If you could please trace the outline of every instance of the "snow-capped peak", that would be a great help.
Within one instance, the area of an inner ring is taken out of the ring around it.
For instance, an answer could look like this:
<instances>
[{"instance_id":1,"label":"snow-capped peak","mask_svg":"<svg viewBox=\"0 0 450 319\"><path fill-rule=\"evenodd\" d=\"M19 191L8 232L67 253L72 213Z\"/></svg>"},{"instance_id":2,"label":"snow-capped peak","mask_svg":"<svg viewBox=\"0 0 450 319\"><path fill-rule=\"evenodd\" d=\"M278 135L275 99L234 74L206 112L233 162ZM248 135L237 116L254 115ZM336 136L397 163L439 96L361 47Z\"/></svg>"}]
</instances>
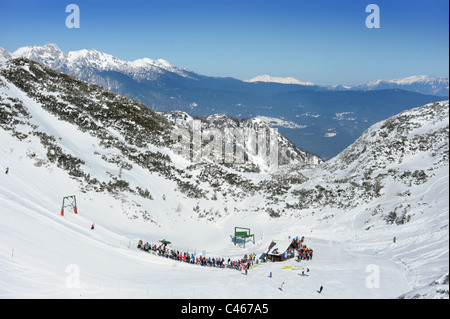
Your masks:
<instances>
[{"instance_id":1,"label":"snow-capped peak","mask_svg":"<svg viewBox=\"0 0 450 319\"><path fill-rule=\"evenodd\" d=\"M43 46L26 46L18 49L14 52L10 53L3 49L0 52L0 61L15 58L22 57L42 63L54 69L61 69L78 74L82 69L91 68L102 71L117 71L128 75L136 79L153 79L159 74L166 72L166 71L176 73L181 76L188 77L188 70L176 67L163 59L154 60L149 58L144 58L133 61L128 61L122 60L112 55L93 49L82 49L65 53L55 44L49 43Z\"/></svg>"},{"instance_id":2,"label":"snow-capped peak","mask_svg":"<svg viewBox=\"0 0 450 319\"><path fill-rule=\"evenodd\" d=\"M16 58L23 57L32 60L40 62L45 64L52 68L58 69L64 64L67 58L66 54L55 44L51 43L47 43L46 45L42 46L26 46L18 49L11 54L11 58Z\"/></svg>"},{"instance_id":3,"label":"snow-capped peak","mask_svg":"<svg viewBox=\"0 0 450 319\"><path fill-rule=\"evenodd\" d=\"M254 78L247 80L244 81L247 82L268 82L272 83L291 84L312 86L315 85L311 82L307 82L299 81L299 80L292 77L276 77L268 75L261 75Z\"/></svg>"},{"instance_id":4,"label":"snow-capped peak","mask_svg":"<svg viewBox=\"0 0 450 319\"><path fill-rule=\"evenodd\" d=\"M63 53L57 45L52 43L47 43L46 45L42 46L28 46L22 47L13 52L12 55L14 57L24 57L28 58L34 56L38 54L42 54L51 55L59 54Z\"/></svg>"},{"instance_id":5,"label":"snow-capped peak","mask_svg":"<svg viewBox=\"0 0 450 319\"><path fill-rule=\"evenodd\" d=\"M430 82L438 80L440 80L440 78L432 76L424 75L416 75L418 76L413 76L397 79L392 80L389 82L394 82L400 84L410 84L418 82Z\"/></svg>"},{"instance_id":6,"label":"snow-capped peak","mask_svg":"<svg viewBox=\"0 0 450 319\"><path fill-rule=\"evenodd\" d=\"M96 68L100 70L112 70L119 69L127 63L113 56L93 49L88 50L84 49L82 50L69 52L67 56L67 63L68 67L85 67L87 66Z\"/></svg>"}]
</instances>

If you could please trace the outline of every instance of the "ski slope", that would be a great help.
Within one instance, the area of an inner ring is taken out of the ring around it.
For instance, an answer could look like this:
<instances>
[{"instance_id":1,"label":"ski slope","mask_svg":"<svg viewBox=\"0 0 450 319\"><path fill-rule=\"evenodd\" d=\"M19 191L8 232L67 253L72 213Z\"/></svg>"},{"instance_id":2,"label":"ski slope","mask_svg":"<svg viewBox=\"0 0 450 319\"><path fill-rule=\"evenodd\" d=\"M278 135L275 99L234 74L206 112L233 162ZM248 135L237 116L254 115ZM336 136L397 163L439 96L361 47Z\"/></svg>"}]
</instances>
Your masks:
<instances>
[{"instance_id":1,"label":"ski slope","mask_svg":"<svg viewBox=\"0 0 450 319\"><path fill-rule=\"evenodd\" d=\"M122 211L124 203L106 194L92 192L80 193L78 183L56 167L36 167L25 154L32 148L38 152L40 145L20 144L5 132L0 130L0 137L3 147L0 153L0 165L10 165L9 175L2 173L0 180L0 298L264 298L397 298L403 294L426 293L428 298L434 298L435 287L430 285L448 271L448 170L442 169L439 175L416 191L410 201L428 202L422 214L411 227L398 227L380 226L377 231L368 232L363 230L365 216L363 207L337 215L332 222L317 223L317 219L311 216L300 219L284 218L269 219L266 213L230 215L214 224L192 219L159 226L128 218ZM260 264L258 268L250 270L247 276L236 270L209 268L181 263L142 252L136 248L138 239L155 243L164 238L170 240L174 248L214 257L240 257L247 253L264 253L272 239L284 239L289 236L305 236L305 243L314 249L314 258L310 261ZM231 236L235 226L250 227L255 234L256 244L247 243L246 248L234 246ZM59 214L62 197L69 194L77 195L79 214L67 212L63 217ZM394 200L389 195L378 200L385 205ZM302 276L300 267L309 268L308 276ZM152 206L150 211L159 211L165 207ZM325 287L321 294L316 293L321 284ZM397 235L398 241L393 244L392 237ZM285 281L284 292L278 288ZM321 211L324 216L333 212ZM95 230L89 228L95 222ZM294 269L283 269L291 265ZM274 277L267 277L271 271Z\"/></svg>"}]
</instances>

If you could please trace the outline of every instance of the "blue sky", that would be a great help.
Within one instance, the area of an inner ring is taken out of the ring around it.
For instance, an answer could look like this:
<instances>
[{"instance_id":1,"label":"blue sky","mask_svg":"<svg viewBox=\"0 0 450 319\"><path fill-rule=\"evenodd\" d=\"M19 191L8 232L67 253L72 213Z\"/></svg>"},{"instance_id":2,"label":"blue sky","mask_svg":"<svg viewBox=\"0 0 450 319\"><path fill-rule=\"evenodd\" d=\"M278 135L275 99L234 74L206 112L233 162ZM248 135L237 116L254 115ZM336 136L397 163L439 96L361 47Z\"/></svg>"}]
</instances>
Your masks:
<instances>
[{"instance_id":1,"label":"blue sky","mask_svg":"<svg viewBox=\"0 0 450 319\"><path fill-rule=\"evenodd\" d=\"M289 76L323 85L330 84L344 84L351 85L375 79L390 79L422 74L448 77L449 64L449 0L443 0L275 0L130 0L126 1L80 0L0 0L0 46L11 52L22 46L55 43L65 52L87 48L93 48L113 55L125 60L134 60L140 58L165 59L177 66L188 68L201 74L216 76L229 76L241 79L248 79L258 75ZM80 7L80 29L70 29L66 27L66 6L72 3ZM365 11L366 5L377 4L380 9L380 29L367 28L365 22L368 15Z\"/></svg>"}]
</instances>

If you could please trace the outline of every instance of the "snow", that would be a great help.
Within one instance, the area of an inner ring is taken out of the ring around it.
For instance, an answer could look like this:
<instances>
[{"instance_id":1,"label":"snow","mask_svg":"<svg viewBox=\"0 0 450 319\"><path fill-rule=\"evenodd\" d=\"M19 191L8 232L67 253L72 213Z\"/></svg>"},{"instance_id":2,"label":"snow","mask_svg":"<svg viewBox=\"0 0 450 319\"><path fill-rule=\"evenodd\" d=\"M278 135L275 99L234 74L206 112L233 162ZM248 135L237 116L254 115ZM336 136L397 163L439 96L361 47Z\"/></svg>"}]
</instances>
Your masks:
<instances>
[{"instance_id":1,"label":"snow","mask_svg":"<svg viewBox=\"0 0 450 319\"><path fill-rule=\"evenodd\" d=\"M433 209L433 214L411 230L398 234L387 229L367 237L357 225L363 223L358 210L347 213L336 223L317 226L304 221L300 223L288 218L270 220L264 216L232 216L215 226L196 221L167 223L161 230L127 219L118 207L118 203L107 196L92 193L80 194L77 190L77 184L56 168L50 172L34 167L24 155L29 146L19 148L12 138L1 132L1 140L5 147L0 156L0 163L14 163L9 174L0 179L1 232L0 251L0 298L241 298L394 298L416 287L426 286L437 279L437 274L448 272L448 199ZM250 252L263 252L273 238L288 235L305 235L305 242L316 251L313 260L297 263L293 261L264 264L250 271L247 277L234 270L205 268L193 265L187 265L144 253L135 248L138 238L155 242L163 238L170 239L175 247L214 256L235 257ZM243 225L251 227L256 236L256 244L247 243L246 249L234 247L230 239L234 225ZM78 195L79 215L67 213L64 217L59 216L59 205L64 194ZM446 176L432 182L432 196L448 194L448 171ZM379 282L375 288L367 287L366 283L374 268L379 274ZM308 277L300 276L300 269L284 269L285 265L309 267ZM79 286L70 283L71 277L79 274ZM321 284L326 288L320 296L316 291ZM286 283L283 293L277 289L282 281ZM390 240L394 234L400 239L395 244ZM95 222L95 230L89 230L91 222ZM430 193L425 191L415 196L424 196ZM273 278L266 277L269 272L273 272ZM157 211L160 207L152 207L152 211ZM441 223L447 219L447 227ZM430 222L437 222L430 228ZM244 289L250 285L254 289Z\"/></svg>"},{"instance_id":2,"label":"snow","mask_svg":"<svg viewBox=\"0 0 450 319\"><path fill-rule=\"evenodd\" d=\"M408 85L413 84L419 82L430 82L444 80L436 77L424 75L414 75L416 76L411 76L403 78L396 79L390 80L379 80L367 82L366 85L371 86L377 85L381 83L382 82L393 83L401 85Z\"/></svg>"},{"instance_id":3,"label":"snow","mask_svg":"<svg viewBox=\"0 0 450 319\"><path fill-rule=\"evenodd\" d=\"M267 75L261 75L256 77L249 80L245 80L245 82L269 82L273 83L290 84L313 86L314 84L310 82L306 82L300 81L292 77L278 77Z\"/></svg>"},{"instance_id":4,"label":"snow","mask_svg":"<svg viewBox=\"0 0 450 319\"><path fill-rule=\"evenodd\" d=\"M136 67L143 67L154 64L155 62L154 60L147 58L141 58L143 59L138 59L134 61L131 62L132 65Z\"/></svg>"},{"instance_id":5,"label":"snow","mask_svg":"<svg viewBox=\"0 0 450 319\"><path fill-rule=\"evenodd\" d=\"M428 242L427 236L410 237L401 233L397 247L386 238L382 240L367 239L362 242L351 238L353 231L344 237L340 229L349 227L347 218L335 225L327 225L317 228L305 222L294 226L291 219L271 220L262 216L231 217L219 225L209 225L198 222L178 223L161 231L152 230L137 222L127 220L121 212L109 206L116 206L109 197L95 194L78 194L79 215L68 214L63 217L58 215L61 195L76 193L76 183L64 178L63 172L42 173L21 156L26 149L18 149L10 137L1 134L2 141L8 145L14 145L13 154L1 153L1 164L13 156L18 158L9 175L1 178L0 187L1 218L0 293L1 298L181 298L394 298L413 288L408 278L414 283L427 283L434 278L435 271L429 269L427 276L417 277L418 270L410 271L402 262L412 265L420 261L413 257L417 252L408 253L406 249L413 241L415 246ZM170 239L175 247L186 248L201 254L203 249L213 256L231 257L252 251L259 252L266 250L273 236L305 235L305 242L316 251L313 260L299 264L293 261L261 265L244 276L235 270L205 268L180 263L144 253L134 248L138 238L157 240L163 237ZM256 235L256 245L247 242L246 249L234 247L229 236L232 232L232 225L248 225ZM369 264L378 267L380 274L379 288L366 288ZM307 277L302 277L296 269L283 269L285 265L302 266L311 269ZM442 261L448 258L444 255L431 257L439 272L443 269ZM74 274L79 274L80 287L74 287L68 282ZM325 286L324 292L320 296L315 292L321 284ZM277 291L281 281L287 283L283 292ZM94 220L96 226L94 232L88 229ZM266 278L269 272L273 273L273 278ZM256 289L244 289L250 285Z\"/></svg>"},{"instance_id":6,"label":"snow","mask_svg":"<svg viewBox=\"0 0 450 319\"><path fill-rule=\"evenodd\" d=\"M236 299L391 298L420 296L424 298L448 298L448 294L437 294L438 287L448 290L449 246L448 242L449 198L448 192L449 176L448 166L436 168L425 183L410 188L410 197L400 197L395 194L406 189L388 178L381 197L346 210L329 207L301 210L294 216L284 215L273 219L264 211L254 210L264 199L258 195L230 204L220 194L217 202L209 203L205 200L192 200L175 191L176 183L136 165L129 171L124 171L125 179L134 185L143 185L150 190L155 200L145 199L135 195L81 190L79 181L51 163L40 165L28 155L32 152L44 160L46 152L36 136L29 136L21 143L7 131L0 129L0 169L9 168L9 173L0 172L0 298L155 298L210 299L229 298ZM182 263L146 253L135 248L139 239L155 244L162 239L170 240L172 248L213 257L240 258L245 254L266 252L273 239L286 240L290 237L305 236L305 243L314 250L313 260L298 262L291 259L285 262L260 264L245 275L237 270L209 268ZM29 109L34 124L57 139L65 150L73 154L108 154L93 137L77 129L74 125L58 120L12 85L0 88L0 93L21 99ZM402 226L388 225L381 219L374 219L375 207L382 207L387 214L400 204L409 204L414 215L412 222ZM99 155L89 155L84 168L96 176L119 173L117 167L102 160ZM213 222L198 218L191 210L198 202L203 208L210 204L217 209L229 208L230 213ZM256 243L247 242L245 250L241 245L234 245L232 236L235 226L251 228ZM69 211L60 216L62 197L69 195L77 195L78 215ZM316 177L314 183L326 182L322 167L304 174ZM146 221L133 215L135 210L148 210L152 221ZM417 158L402 161L402 168L416 169ZM172 154L176 167L186 167L186 161ZM347 177L349 172L336 170L334 179ZM430 158L423 158L423 167L429 166ZM432 124L426 125L421 130L432 130ZM310 270L305 276L300 275L306 267ZM321 294L316 293L320 286L325 287ZM283 281L285 285L283 291L278 289ZM290 193L285 201L293 200ZM264 179L267 175L253 177ZM95 230L89 229L94 222Z\"/></svg>"}]
</instances>

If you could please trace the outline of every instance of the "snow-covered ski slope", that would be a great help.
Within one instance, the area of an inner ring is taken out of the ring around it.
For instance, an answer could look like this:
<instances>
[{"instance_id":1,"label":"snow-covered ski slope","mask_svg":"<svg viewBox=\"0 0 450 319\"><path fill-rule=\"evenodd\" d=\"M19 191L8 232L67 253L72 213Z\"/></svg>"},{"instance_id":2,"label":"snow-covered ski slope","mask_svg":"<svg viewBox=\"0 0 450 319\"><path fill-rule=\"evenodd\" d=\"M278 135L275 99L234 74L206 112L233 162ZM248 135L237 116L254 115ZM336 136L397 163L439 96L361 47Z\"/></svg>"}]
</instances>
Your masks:
<instances>
[{"instance_id":1,"label":"snow-covered ski slope","mask_svg":"<svg viewBox=\"0 0 450 319\"><path fill-rule=\"evenodd\" d=\"M273 218L264 210L264 199L259 193L236 202L221 196L215 201L193 200L176 191L174 182L134 164L131 170L124 170L122 178L132 183L147 186L154 199L150 199L129 193L114 193L81 187L80 182L46 159L47 151L36 136L30 135L22 139L12 136L11 131L0 130L0 298L241 298L273 299L278 298L448 298L449 238L448 234L449 208L448 139L446 142L447 164L437 165L437 157L422 151L404 155L401 160L385 166L374 166L372 176L381 176L383 186L378 197L366 201L358 197L341 199L355 204L342 209L331 205L307 208ZM290 237L305 236L305 243L314 250L313 260L261 264L246 275L236 270L204 267L182 263L145 253L135 247L139 239L155 244L162 239L170 240L175 249L209 257L240 258L247 253L265 253L272 240L286 241ZM58 119L12 84L0 88L3 99L7 96L21 100L31 115L30 122L54 137L64 151L82 158L86 162L82 167L98 178L119 174L118 166L100 159L104 150L94 136L77 129L75 125ZM325 188L337 186L331 180L352 177L357 183L368 166L351 162L344 153L316 169L303 172L311 185L322 184ZM409 135L448 128L448 109L443 119L420 122ZM249 227L255 235L255 243L234 246L232 237L235 226ZM192 209L195 205L228 209L229 213L210 221L200 218ZM78 215L67 209L64 216L60 215L62 198L69 195L77 195ZM427 178L418 182L409 175L399 182L397 172L415 171L421 168L428 170ZM385 222L390 211L411 216L410 220L401 224ZM172 154L172 159L179 168L189 164ZM291 191L283 198L287 203L299 200ZM147 221L133 212L148 211ZM18 125L15 131L24 133L30 128ZM353 155L362 142L362 138L353 144ZM293 186L293 192L309 185ZM365 134L374 137L370 128ZM254 179L270 178L254 175ZM317 293L320 286L324 287L322 293ZM9 174L3 173L8 166ZM95 230L89 229L94 222ZM284 281L284 290L279 289ZM448 101L442 103L448 108ZM382 130L376 126L372 130Z\"/></svg>"}]
</instances>

